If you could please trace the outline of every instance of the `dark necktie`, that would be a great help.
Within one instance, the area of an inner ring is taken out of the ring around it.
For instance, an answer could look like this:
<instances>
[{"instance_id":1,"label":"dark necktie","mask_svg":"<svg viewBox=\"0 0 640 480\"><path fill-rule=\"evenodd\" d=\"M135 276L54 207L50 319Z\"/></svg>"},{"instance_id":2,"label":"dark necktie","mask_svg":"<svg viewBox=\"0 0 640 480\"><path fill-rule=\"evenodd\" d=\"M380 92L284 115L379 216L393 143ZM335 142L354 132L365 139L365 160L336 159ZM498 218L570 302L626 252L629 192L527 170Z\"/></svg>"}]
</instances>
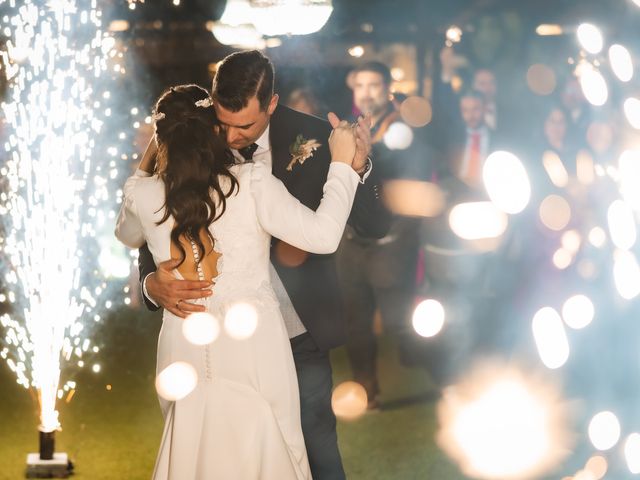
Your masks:
<instances>
[{"instance_id":1,"label":"dark necktie","mask_svg":"<svg viewBox=\"0 0 640 480\"><path fill-rule=\"evenodd\" d=\"M253 160L253 156L258 147L257 143L252 143L252 144L246 147L239 149L238 151L247 162L252 162Z\"/></svg>"}]
</instances>

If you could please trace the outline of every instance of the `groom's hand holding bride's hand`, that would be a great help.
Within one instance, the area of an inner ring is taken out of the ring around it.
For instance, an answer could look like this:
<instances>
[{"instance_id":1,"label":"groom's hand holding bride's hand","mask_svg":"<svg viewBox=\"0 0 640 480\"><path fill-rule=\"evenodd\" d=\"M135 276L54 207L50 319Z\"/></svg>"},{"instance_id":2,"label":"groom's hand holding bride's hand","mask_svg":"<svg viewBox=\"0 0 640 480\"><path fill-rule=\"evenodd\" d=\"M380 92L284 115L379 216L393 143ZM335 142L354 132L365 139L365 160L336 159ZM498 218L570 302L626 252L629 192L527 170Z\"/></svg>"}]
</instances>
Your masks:
<instances>
[{"instance_id":1,"label":"groom's hand holding bride's hand","mask_svg":"<svg viewBox=\"0 0 640 480\"><path fill-rule=\"evenodd\" d=\"M335 113L331 112L328 115L328 119L334 131L338 126L345 125L353 128L356 140L356 148L355 155L351 164L352 168L360 175L366 172L369 157L371 150L371 118L370 114L358 117L357 122L352 125L345 121L341 121Z\"/></svg>"},{"instance_id":2,"label":"groom's hand holding bride's hand","mask_svg":"<svg viewBox=\"0 0 640 480\"><path fill-rule=\"evenodd\" d=\"M356 137L352 127L347 121L339 121L334 125L332 121L333 130L329 137L329 150L330 148L332 162L346 163L348 165L352 166L356 151Z\"/></svg>"},{"instance_id":3,"label":"groom's hand holding bride's hand","mask_svg":"<svg viewBox=\"0 0 640 480\"><path fill-rule=\"evenodd\" d=\"M179 280L174 277L173 270L178 266L179 260L169 260L159 264L157 271L148 276L146 282L146 289L149 296L158 304L163 308L180 317L185 318L191 313L205 311L205 306L191 303L186 300L204 298L212 295L211 287L213 283L205 281Z\"/></svg>"}]
</instances>

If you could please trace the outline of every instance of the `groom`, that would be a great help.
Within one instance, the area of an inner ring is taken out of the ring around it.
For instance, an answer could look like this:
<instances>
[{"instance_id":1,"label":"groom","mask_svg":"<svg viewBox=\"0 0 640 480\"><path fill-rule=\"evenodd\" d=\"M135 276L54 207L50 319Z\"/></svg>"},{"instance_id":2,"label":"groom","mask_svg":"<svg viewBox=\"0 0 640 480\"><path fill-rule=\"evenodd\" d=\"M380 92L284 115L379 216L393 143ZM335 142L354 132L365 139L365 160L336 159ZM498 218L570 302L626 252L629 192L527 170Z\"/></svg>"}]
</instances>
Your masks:
<instances>
[{"instance_id":1,"label":"groom","mask_svg":"<svg viewBox=\"0 0 640 480\"><path fill-rule=\"evenodd\" d=\"M331 125L319 119L278 105L278 95L273 93L274 71L271 61L258 51L243 51L228 56L221 63L214 79L212 95L216 112L229 146L237 162L264 162L271 166L272 172L299 201L315 211L321 200L330 162L328 136L339 121L334 115L330 117ZM283 262L278 252L293 248L273 238L271 252L271 276L290 339L300 388L302 427L313 477L317 480L341 479L345 478L337 443L336 420L331 407L332 379L329 350L344 343L343 305L338 288L334 255L307 255L302 262ZM176 280L172 273L175 261L162 262L157 269L146 246L140 250L139 263L145 302L150 309L155 310L160 306L182 317L204 308L186 300L212 295L212 283ZM385 235L389 227L389 216L381 201L374 171L368 156L371 144L368 121L361 119L356 127L358 148L352 167L361 175L361 184L358 188L348 223L361 235L379 238ZM312 139L320 143L315 151L311 151ZM145 155L154 155L153 142Z\"/></svg>"}]
</instances>

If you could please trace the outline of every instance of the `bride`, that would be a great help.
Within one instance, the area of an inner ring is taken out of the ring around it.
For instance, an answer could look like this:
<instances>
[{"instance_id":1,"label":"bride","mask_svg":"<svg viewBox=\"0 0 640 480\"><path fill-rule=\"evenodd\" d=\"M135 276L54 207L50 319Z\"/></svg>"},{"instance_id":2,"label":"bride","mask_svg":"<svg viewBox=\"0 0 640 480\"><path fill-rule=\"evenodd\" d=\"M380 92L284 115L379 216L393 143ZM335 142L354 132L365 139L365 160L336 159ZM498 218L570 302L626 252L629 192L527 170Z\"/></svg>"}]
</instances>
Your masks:
<instances>
[{"instance_id":1,"label":"bride","mask_svg":"<svg viewBox=\"0 0 640 480\"><path fill-rule=\"evenodd\" d=\"M269 277L269 248L272 235L298 248L313 253L330 253L336 250L350 211L360 176L350 167L357 147L352 128L343 121L328 138L332 158L321 204L315 212L300 204L262 163L235 164L217 130L216 116L207 91L195 85L173 87L158 99L154 115L158 153L153 177L139 169L125 184L124 197L115 232L118 239L133 249L147 243L156 263L176 258L181 262L175 271L176 278L213 281L213 296L201 300L206 309L222 326L231 307L249 304L257 313L258 323L251 337L237 340L222 327L216 340L205 346L192 345L182 334L182 319L165 310L158 342L157 374L176 361L187 362L197 371L198 383L194 390L181 400L170 402L160 399L165 422L161 444L154 471L153 479L251 479L278 480L311 478L300 422L299 391L289 340Z\"/></svg>"}]
</instances>

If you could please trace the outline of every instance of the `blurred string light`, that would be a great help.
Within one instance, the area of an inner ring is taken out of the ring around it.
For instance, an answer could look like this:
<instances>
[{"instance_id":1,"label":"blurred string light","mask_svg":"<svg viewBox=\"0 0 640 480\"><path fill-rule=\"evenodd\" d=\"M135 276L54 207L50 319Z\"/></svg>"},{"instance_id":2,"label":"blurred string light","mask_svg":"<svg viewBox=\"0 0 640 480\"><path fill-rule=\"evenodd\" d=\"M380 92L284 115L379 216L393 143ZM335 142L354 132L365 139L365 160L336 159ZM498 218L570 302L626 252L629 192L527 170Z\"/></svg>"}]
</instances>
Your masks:
<instances>
[{"instance_id":1,"label":"blurred string light","mask_svg":"<svg viewBox=\"0 0 640 480\"><path fill-rule=\"evenodd\" d=\"M615 414L609 411L604 411L595 415L589 423L588 432L589 438L596 449L603 451L613 448L618 442L620 438L621 429L619 421Z\"/></svg>"},{"instance_id":2,"label":"blurred string light","mask_svg":"<svg viewBox=\"0 0 640 480\"><path fill-rule=\"evenodd\" d=\"M521 213L528 204L531 194L531 186L525 169L521 162L514 154L504 151L497 151L490 154L485 161L483 167L483 181L489 197L496 207L506 213L513 214Z\"/></svg>"},{"instance_id":3,"label":"blurred string light","mask_svg":"<svg viewBox=\"0 0 640 480\"><path fill-rule=\"evenodd\" d=\"M459 383L444 390L443 397L438 406L438 415L440 426L437 439L444 451L457 462L465 474L474 478L510 480L539 478L552 469L569 453L570 439L566 406L560 398L556 387L538 379L530 371L526 374L514 368L495 365L486 365L475 369Z\"/></svg>"},{"instance_id":4,"label":"blurred string light","mask_svg":"<svg viewBox=\"0 0 640 480\"><path fill-rule=\"evenodd\" d=\"M629 82L633 77L634 73L634 69L631 55L627 49L623 46L618 44L614 44L609 49L608 54L611 67L615 75L623 82Z\"/></svg>"},{"instance_id":5,"label":"blurred string light","mask_svg":"<svg viewBox=\"0 0 640 480\"><path fill-rule=\"evenodd\" d=\"M2 21L7 41L0 55L8 86L2 109L11 132L5 145L6 160L1 169L4 190L0 199L0 213L7 233L2 249L8 267L4 279L16 314L3 314L0 319L5 331L5 348L0 352L21 385L38 389L41 412L41 431L52 431L60 427L54 401L60 396L61 357L68 361L74 356L80 359L78 365L84 365L83 356L88 349L79 346L86 332L80 316L98 308L96 297L104 291L105 284L92 290L85 285L87 275L95 280L95 274L82 271L92 262L82 249L91 247L82 241L82 237L93 238L107 223L107 215L101 206L107 204L110 198L108 182L117 170L92 163L96 137L104 135L102 114L108 115L108 109L104 109L102 92L95 87L107 71L125 73L114 53L116 41L102 30L102 14L95 1L78 6L74 0L54 2L25 0L20 2L1 0L0 5L7 7ZM113 57L115 65L107 63Z\"/></svg>"},{"instance_id":6,"label":"blurred string light","mask_svg":"<svg viewBox=\"0 0 640 480\"><path fill-rule=\"evenodd\" d=\"M541 359L545 366L551 369L557 369L564 365L568 359L570 353L568 340L566 334L560 315L551 307L546 307L539 310L535 315L532 322L532 326L533 334L536 346Z\"/></svg>"}]
</instances>

